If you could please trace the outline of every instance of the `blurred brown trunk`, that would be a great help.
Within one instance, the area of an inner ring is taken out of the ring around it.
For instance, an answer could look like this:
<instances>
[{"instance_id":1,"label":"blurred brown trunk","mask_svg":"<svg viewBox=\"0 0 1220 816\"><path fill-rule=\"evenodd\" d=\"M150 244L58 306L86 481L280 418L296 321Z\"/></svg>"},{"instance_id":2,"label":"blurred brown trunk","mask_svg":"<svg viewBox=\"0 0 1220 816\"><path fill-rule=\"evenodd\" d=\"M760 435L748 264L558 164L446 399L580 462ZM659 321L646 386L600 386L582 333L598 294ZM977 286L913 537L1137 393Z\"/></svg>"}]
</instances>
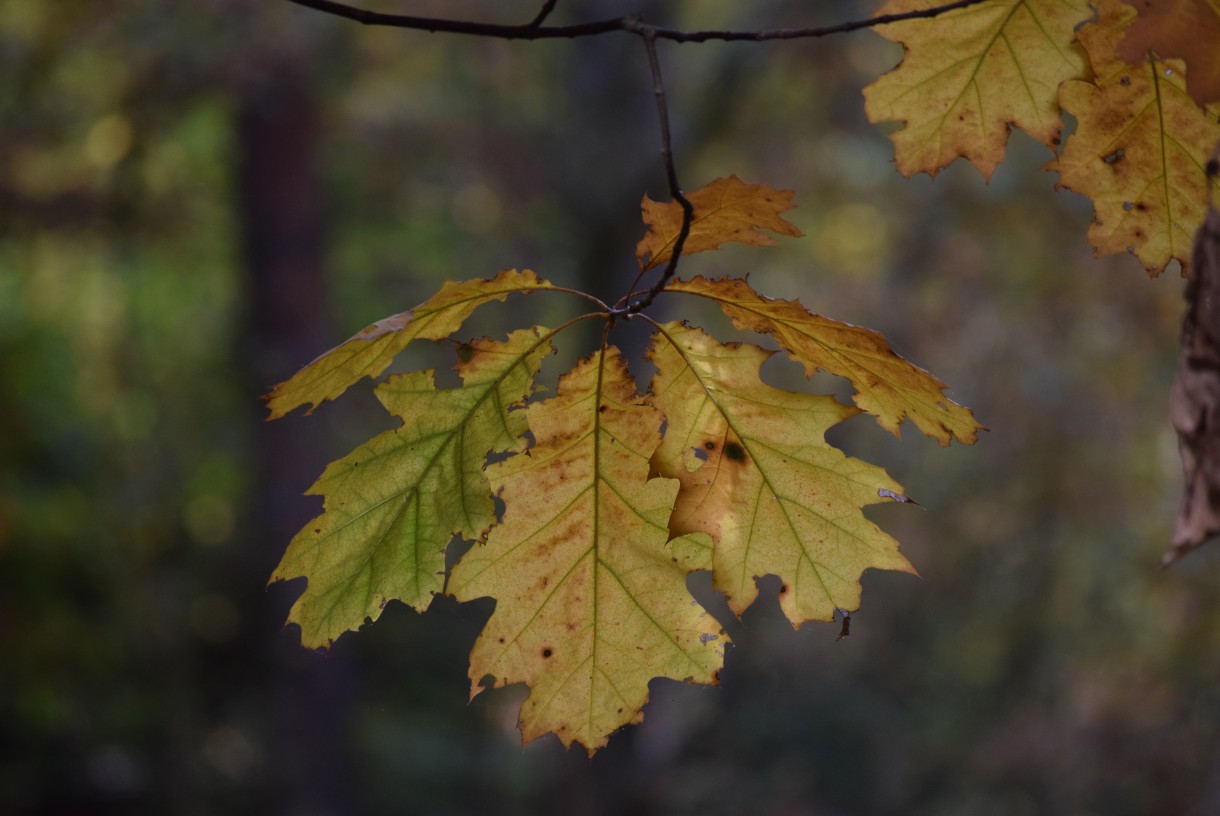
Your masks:
<instances>
[{"instance_id":1,"label":"blurred brown trunk","mask_svg":"<svg viewBox=\"0 0 1220 816\"><path fill-rule=\"evenodd\" d=\"M260 390L290 375L322 349L328 336L326 287L323 274L325 223L322 185L315 165L319 126L317 109L307 81L286 63L273 65L239 91L236 145L239 172L238 189L248 300L243 348L239 350L250 383ZM263 607L273 619L260 624L263 697L267 702L270 727L265 755L273 811L295 814L341 814L354 812L354 792L346 760L350 668L339 653L315 654L302 649L294 633L281 629L288 601L302 589L295 584L287 591L264 594ZM261 425L256 431L255 474L249 506L252 540L259 545L252 557L262 576L268 575L299 525L318 511L317 500L301 495L323 466L324 445L301 446L301 429L287 422Z\"/></svg>"}]
</instances>

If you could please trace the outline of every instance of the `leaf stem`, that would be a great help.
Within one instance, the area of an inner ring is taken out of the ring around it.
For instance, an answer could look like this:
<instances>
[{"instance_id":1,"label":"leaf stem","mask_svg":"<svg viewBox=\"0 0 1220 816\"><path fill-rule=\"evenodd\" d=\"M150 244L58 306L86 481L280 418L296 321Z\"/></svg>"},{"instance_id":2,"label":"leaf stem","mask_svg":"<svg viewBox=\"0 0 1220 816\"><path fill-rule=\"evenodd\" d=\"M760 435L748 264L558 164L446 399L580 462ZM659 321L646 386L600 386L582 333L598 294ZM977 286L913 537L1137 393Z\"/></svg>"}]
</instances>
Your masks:
<instances>
[{"instance_id":1,"label":"leaf stem","mask_svg":"<svg viewBox=\"0 0 1220 816\"><path fill-rule=\"evenodd\" d=\"M574 289L556 286L551 286L547 289L538 291L553 291L565 293L580 297L591 302L607 313L611 313L615 310L599 298L589 293Z\"/></svg>"}]
</instances>

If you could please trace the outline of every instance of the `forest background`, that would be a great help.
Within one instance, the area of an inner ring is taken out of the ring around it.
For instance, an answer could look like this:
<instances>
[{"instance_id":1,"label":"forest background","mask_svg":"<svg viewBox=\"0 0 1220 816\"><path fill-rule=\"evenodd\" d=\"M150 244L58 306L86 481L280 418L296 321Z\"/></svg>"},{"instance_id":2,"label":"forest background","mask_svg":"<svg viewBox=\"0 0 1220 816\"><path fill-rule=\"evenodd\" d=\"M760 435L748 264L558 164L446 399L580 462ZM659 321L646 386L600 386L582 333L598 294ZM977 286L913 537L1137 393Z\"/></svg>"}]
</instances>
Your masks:
<instances>
[{"instance_id":1,"label":"forest background","mask_svg":"<svg viewBox=\"0 0 1220 816\"><path fill-rule=\"evenodd\" d=\"M521 750L515 727L519 688L466 699L465 656L490 607L440 600L423 616L392 603L376 625L318 654L281 622L299 587L264 584L290 538L320 505L302 494L324 466L382 424L370 394L323 407L311 421L264 424L260 393L368 322L419 303L447 279L486 278L511 265L614 299L633 277L641 195L666 198L648 65L633 37L514 44L362 27L283 3L202 2L164 12L158 3L0 1L0 811L8 813L1058 813L1208 813L1220 808L1219 555L1207 548L1161 570L1182 479L1165 404L1175 365L1182 282L1172 272L1150 281L1131 258L1093 259L1084 237L1090 206L1039 169L1050 155L1019 133L989 185L960 161L935 179L899 177L884 130L865 122L859 90L897 62L902 49L870 32L796 43L661 45L679 172L691 189L728 174L798 192L789 217L807 236L770 249L732 248L683 261L683 274L747 274L765 292L883 332L901 353L938 374L991 430L974 446L943 450L916 433L898 441L859 419L834 432L836 445L886 468L924 508L871 508L923 576L869 572L850 638L836 642L837 626L811 624L794 633L774 603L774 584L742 621L724 620L734 643L718 690L656 681L643 725L621 733L592 761L548 738ZM640 2L631 8L657 23L742 29L822 24L868 16L871 3ZM517 23L537 12L534 2L412 2L413 12ZM478 331L495 336L547 304L528 298L488 312ZM621 4L587 0L565 12L592 19L624 13ZM716 325L713 313L664 314Z\"/></svg>"}]
</instances>

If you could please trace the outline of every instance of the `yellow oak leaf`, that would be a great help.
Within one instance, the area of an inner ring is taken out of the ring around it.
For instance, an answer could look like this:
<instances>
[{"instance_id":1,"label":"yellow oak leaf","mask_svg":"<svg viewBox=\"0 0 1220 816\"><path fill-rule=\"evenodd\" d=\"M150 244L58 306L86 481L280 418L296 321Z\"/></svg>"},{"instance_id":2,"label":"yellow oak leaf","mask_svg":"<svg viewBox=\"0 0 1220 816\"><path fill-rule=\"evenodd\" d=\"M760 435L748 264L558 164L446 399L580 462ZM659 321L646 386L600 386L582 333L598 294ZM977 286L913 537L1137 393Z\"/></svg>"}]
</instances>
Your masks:
<instances>
[{"instance_id":1,"label":"yellow oak leaf","mask_svg":"<svg viewBox=\"0 0 1220 816\"><path fill-rule=\"evenodd\" d=\"M871 122L898 121L904 125L892 133L897 168L905 177L924 172L934 175L959 157L965 157L988 180L1004 156L1010 126L1019 127L1053 151L1063 127L1055 91L1063 80L1087 77L1085 58L1074 42L1074 28L1092 15L1088 0L991 0L926 19L912 19L877 27L878 34L904 45L905 55L899 66L864 89L866 115ZM907 12L937 6L940 0L891 0L878 10L877 15Z\"/></svg>"},{"instance_id":2,"label":"yellow oak leaf","mask_svg":"<svg viewBox=\"0 0 1220 816\"><path fill-rule=\"evenodd\" d=\"M395 356L415 339L442 339L455 332L476 308L491 301L502 301L512 292L527 292L553 288L549 282L540 279L531 271L504 270L492 280L477 279L461 282L447 281L433 297L414 309L385 318L371 325L309 363L288 380L278 385L265 397L271 419L280 418L301 405L310 404L307 415L323 402L337 397L362 378L379 376L390 364Z\"/></svg>"},{"instance_id":3,"label":"yellow oak leaf","mask_svg":"<svg viewBox=\"0 0 1220 816\"><path fill-rule=\"evenodd\" d=\"M827 396L786 392L762 383L758 369L772 353L752 345L720 343L702 331L678 322L660 325L649 353L658 370L653 382L654 402L666 415L666 436L652 458L654 470L683 484L669 525L673 535L704 531L712 538L714 586L725 594L730 610L739 615L758 597L756 578L773 573L782 579L779 604L794 628L809 620L831 621L836 609L855 610L860 604L860 573L869 568L914 572L893 539L863 517L862 505L903 498L900 487L879 468L849 457L826 443L823 434L831 426L859 412Z\"/></svg>"},{"instance_id":4,"label":"yellow oak leaf","mask_svg":"<svg viewBox=\"0 0 1220 816\"><path fill-rule=\"evenodd\" d=\"M359 628L367 619L377 619L388 600L395 599L421 611L442 588L446 548L454 534L473 540L483 535L496 520L492 494L482 471L487 454L522 450L526 428L524 412L511 409L529 397L541 360L552 351L549 333L537 328L514 332L505 343L479 339L470 343L470 355L455 367L464 382L458 389L436 390L431 371L391 376L374 391L387 410L404 421L401 427L381 434L327 467L309 493L325 495L325 512L305 526L291 542L271 581L307 577L307 587L291 609L288 621L301 626L303 644L310 647L327 646L342 633Z\"/></svg>"},{"instance_id":5,"label":"yellow oak leaf","mask_svg":"<svg viewBox=\"0 0 1220 816\"><path fill-rule=\"evenodd\" d=\"M715 180L706 186L686 195L694 209L690 230L682 248L682 256L715 249L724 243L733 242L756 246L770 246L776 242L761 230L765 230L792 237L801 237L803 233L779 214L796 206L791 203L794 191L778 191L764 184L746 184L735 176ZM683 221L683 208L676 202L656 202L645 196L642 202L643 220L649 229L635 250L641 269L646 271L669 262Z\"/></svg>"},{"instance_id":6,"label":"yellow oak leaf","mask_svg":"<svg viewBox=\"0 0 1220 816\"><path fill-rule=\"evenodd\" d=\"M461 600L495 596L495 610L471 651L472 696L482 690L481 680L490 675L495 687L524 682L531 690L519 713L522 737L527 742L553 731L567 747L576 741L593 754L620 727L641 720L650 680L658 676L714 685L723 662L724 632L690 597L685 582L689 571L710 568L710 545L705 536L689 536L668 542L668 521L679 486L677 480L649 478L649 458L660 442L661 413L637 397L634 382L615 348L607 348L582 362L560 380L556 397L531 405L525 412L535 443L528 451L488 467L488 477L505 506L503 520L454 567L447 590Z\"/></svg>"},{"instance_id":7,"label":"yellow oak leaf","mask_svg":"<svg viewBox=\"0 0 1220 816\"><path fill-rule=\"evenodd\" d=\"M804 366L807 377L819 369L848 379L856 389L853 400L862 410L874 416L881 426L898 437L900 424L909 417L922 433L947 446L953 438L968 445L976 441L979 426L970 410L951 401L944 393L945 383L896 354L880 333L810 313L800 302L763 298L742 279L711 279L697 277L689 281L672 280L664 291L685 292L714 300L737 328L772 335L792 358Z\"/></svg>"},{"instance_id":8,"label":"yellow oak leaf","mask_svg":"<svg viewBox=\"0 0 1220 816\"><path fill-rule=\"evenodd\" d=\"M1220 105L1201 109L1187 94L1181 61L1153 59L1133 68L1117 56L1116 48L1128 24L1136 17L1135 9L1117 0L1098 0L1098 20L1081 28L1078 37L1088 52L1096 78L1094 82L1066 82L1060 89L1061 106L1077 119L1077 130L1067 140L1060 156L1045 166L1060 173L1059 187L1089 196L1093 201L1094 217L1087 236L1097 255L1127 252L1134 255L1154 277L1176 258L1187 276L1193 235L1203 221L1207 206L1206 162L1220 138Z\"/></svg>"},{"instance_id":9,"label":"yellow oak leaf","mask_svg":"<svg viewBox=\"0 0 1220 816\"><path fill-rule=\"evenodd\" d=\"M1125 35L1118 45L1118 54L1132 66L1144 62L1150 52L1159 59L1182 59L1187 73L1186 86L1189 94L1201 107L1220 101L1220 0L1124 0L1138 10L1138 15L1126 30Z\"/></svg>"}]
</instances>

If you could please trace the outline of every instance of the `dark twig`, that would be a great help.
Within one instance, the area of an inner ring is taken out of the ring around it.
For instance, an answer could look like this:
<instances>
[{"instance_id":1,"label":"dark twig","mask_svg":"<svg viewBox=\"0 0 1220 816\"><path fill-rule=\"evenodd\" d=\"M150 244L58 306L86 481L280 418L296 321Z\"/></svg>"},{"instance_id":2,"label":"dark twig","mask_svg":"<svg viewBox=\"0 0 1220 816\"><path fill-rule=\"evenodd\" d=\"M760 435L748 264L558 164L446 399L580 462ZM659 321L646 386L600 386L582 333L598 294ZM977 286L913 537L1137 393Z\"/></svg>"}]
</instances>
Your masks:
<instances>
[{"instance_id":1,"label":"dark twig","mask_svg":"<svg viewBox=\"0 0 1220 816\"><path fill-rule=\"evenodd\" d=\"M532 22L521 25L508 25L384 13L367 10L331 0L287 0L293 3L365 24L506 39L529 40L572 38L600 35L614 31L638 33L645 27L632 17L622 17L569 25L547 26L541 25L555 5L554 0L548 0ZM648 26L655 38L680 42L703 42L711 40L760 42L778 40L815 38L854 31L907 20L932 18L944 13L978 4L985 0L957 0L946 4L925 9L846 22L830 26L750 31L713 30L686 31Z\"/></svg>"},{"instance_id":2,"label":"dark twig","mask_svg":"<svg viewBox=\"0 0 1220 816\"><path fill-rule=\"evenodd\" d=\"M355 21L365 25L385 26L426 31L435 33L440 32L506 39L531 40L593 36L623 29L623 19L613 19L568 26L543 26L538 20L549 15L553 2L548 2L534 21L520 25L507 25L384 13L372 11L329 0L287 0L289 2Z\"/></svg>"},{"instance_id":3,"label":"dark twig","mask_svg":"<svg viewBox=\"0 0 1220 816\"><path fill-rule=\"evenodd\" d=\"M658 113L661 137L661 154L665 168L670 195L683 209L683 219L668 262L659 280L642 298L627 303L623 310L628 316L639 312L649 306L675 273L684 244L689 235L694 213L693 205L682 193L673 157L671 131L663 81L653 29L641 25L641 37L647 52ZM642 275L642 270L628 291L632 291Z\"/></svg>"},{"instance_id":4,"label":"dark twig","mask_svg":"<svg viewBox=\"0 0 1220 816\"><path fill-rule=\"evenodd\" d=\"M539 12L531 22L526 25L529 27L537 28L542 25L553 10L557 4L557 0L546 0Z\"/></svg>"}]
</instances>

